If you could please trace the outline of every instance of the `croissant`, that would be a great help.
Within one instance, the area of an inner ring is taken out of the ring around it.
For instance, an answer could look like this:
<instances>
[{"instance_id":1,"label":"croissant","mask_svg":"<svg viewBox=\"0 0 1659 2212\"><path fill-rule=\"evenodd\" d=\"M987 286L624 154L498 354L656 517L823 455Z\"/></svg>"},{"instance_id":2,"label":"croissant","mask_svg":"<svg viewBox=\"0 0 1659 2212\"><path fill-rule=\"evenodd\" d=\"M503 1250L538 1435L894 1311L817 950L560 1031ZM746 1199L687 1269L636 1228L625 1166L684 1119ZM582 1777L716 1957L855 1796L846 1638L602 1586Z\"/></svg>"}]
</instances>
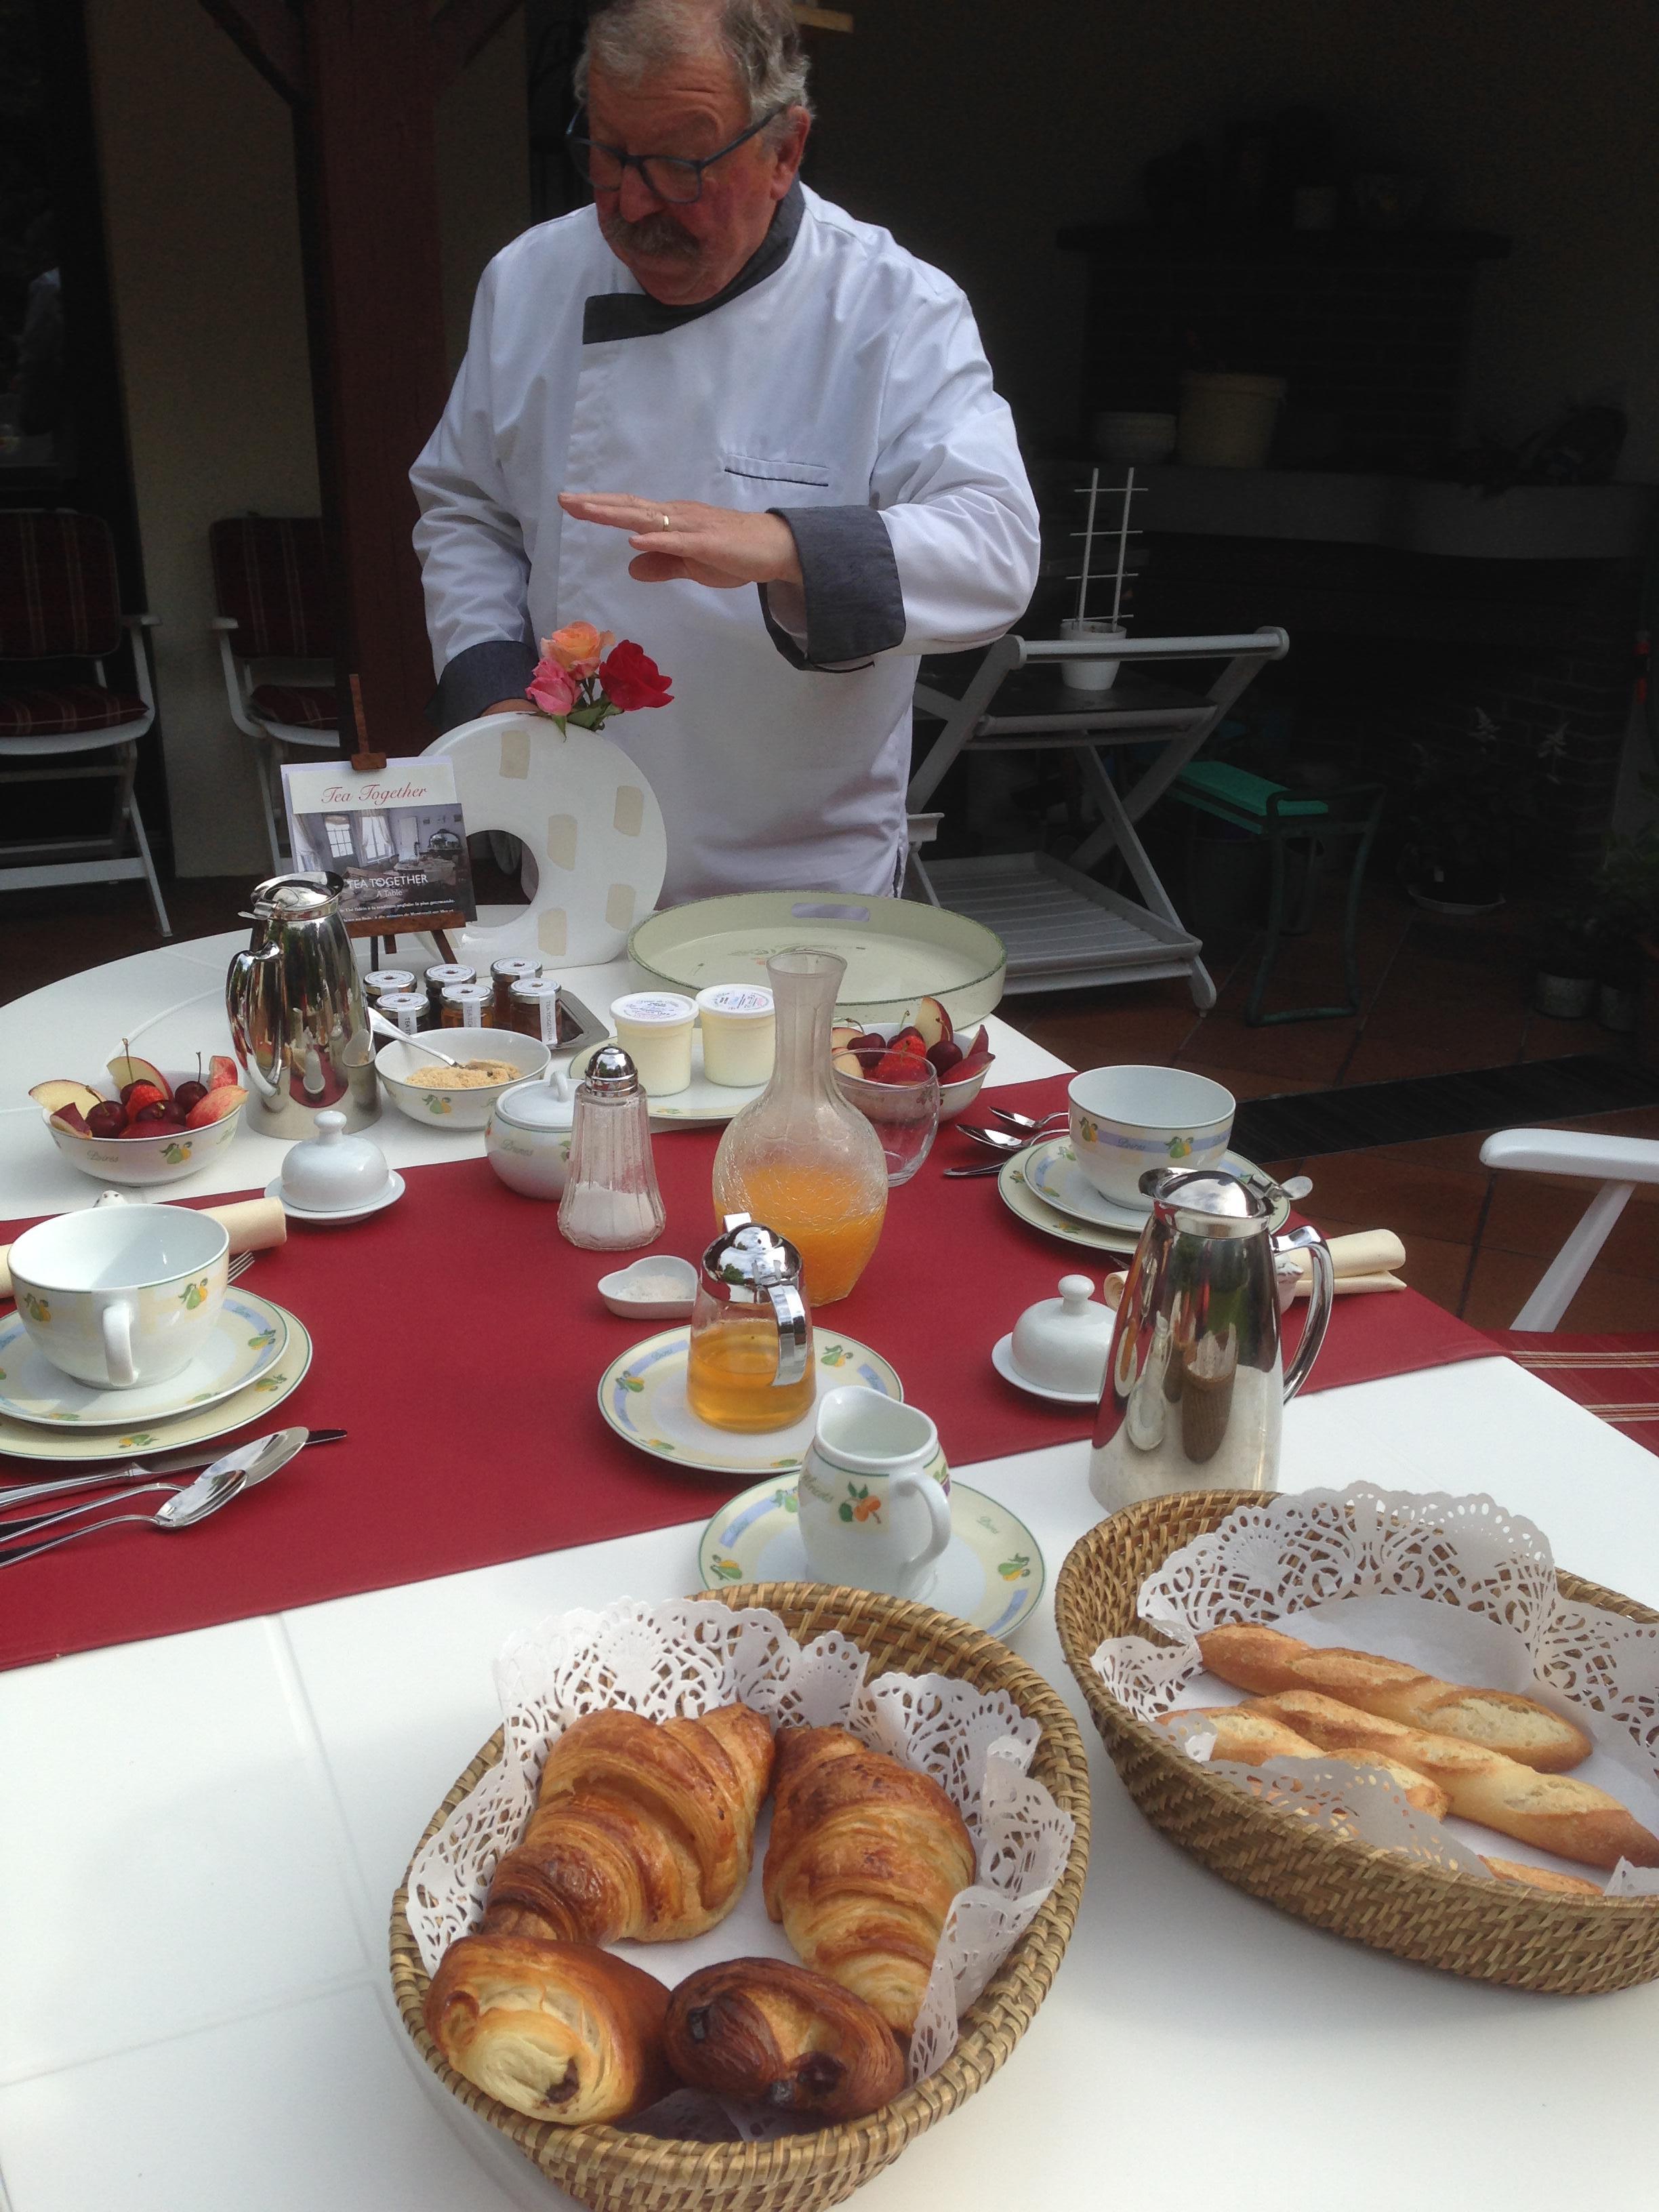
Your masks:
<instances>
[{"instance_id":1,"label":"croissant","mask_svg":"<svg viewBox=\"0 0 1659 2212\"><path fill-rule=\"evenodd\" d=\"M772 1739L767 1721L738 1702L694 1720L655 1721L621 1709L592 1714L574 1722L549 1751L532 1812L519 1844L501 1859L491 1881L483 1930L604 1944L623 1939L662 1942L702 1934L729 1913L745 1884L752 1860L755 1825L771 1777Z\"/></svg>"},{"instance_id":2,"label":"croissant","mask_svg":"<svg viewBox=\"0 0 1659 2212\"><path fill-rule=\"evenodd\" d=\"M802 1967L764 1957L724 1961L692 1973L670 1996L665 2043L672 2070L689 2085L828 2123L862 2117L890 2101L903 2085L905 2063L891 2029L869 2004L823 1976Z\"/></svg>"},{"instance_id":3,"label":"croissant","mask_svg":"<svg viewBox=\"0 0 1659 2212\"><path fill-rule=\"evenodd\" d=\"M425 1996L424 2015L429 2034L449 2065L478 2088L527 2117L571 2126L613 2120L653 2103L672 2086L662 2039L669 1990L644 1971L588 1945L486 1935L459 1938L447 1949Z\"/></svg>"},{"instance_id":4,"label":"croissant","mask_svg":"<svg viewBox=\"0 0 1659 2212\"><path fill-rule=\"evenodd\" d=\"M844 1729L802 1727L778 1737L774 1820L763 1875L765 1905L803 1961L863 1998L897 2032L907 2035L915 2025L951 1902L975 1876L975 1850L957 1809L937 1783L885 1754L868 1749Z\"/></svg>"}]
</instances>

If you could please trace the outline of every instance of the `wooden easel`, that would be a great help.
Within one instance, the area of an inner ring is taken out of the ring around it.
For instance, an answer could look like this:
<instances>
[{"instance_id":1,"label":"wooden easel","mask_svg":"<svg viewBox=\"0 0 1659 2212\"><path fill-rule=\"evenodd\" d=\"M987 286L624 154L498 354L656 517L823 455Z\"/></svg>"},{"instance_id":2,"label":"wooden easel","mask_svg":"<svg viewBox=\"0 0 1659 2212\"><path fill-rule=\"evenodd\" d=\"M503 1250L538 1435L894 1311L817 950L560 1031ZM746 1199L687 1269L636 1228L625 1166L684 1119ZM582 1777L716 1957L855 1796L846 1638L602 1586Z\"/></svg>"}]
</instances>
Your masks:
<instances>
[{"instance_id":1,"label":"wooden easel","mask_svg":"<svg viewBox=\"0 0 1659 2212\"><path fill-rule=\"evenodd\" d=\"M353 769L367 773L384 771L388 763L386 756L370 748L367 732L359 675L352 673L348 679L358 750L350 757ZM461 927L467 917L456 908L422 918L422 927L430 934L444 961L453 963L455 957L446 932ZM382 942L388 955L397 951L397 934L382 934L373 921L348 922L348 934L354 939L368 939L370 945L370 971L380 967Z\"/></svg>"}]
</instances>

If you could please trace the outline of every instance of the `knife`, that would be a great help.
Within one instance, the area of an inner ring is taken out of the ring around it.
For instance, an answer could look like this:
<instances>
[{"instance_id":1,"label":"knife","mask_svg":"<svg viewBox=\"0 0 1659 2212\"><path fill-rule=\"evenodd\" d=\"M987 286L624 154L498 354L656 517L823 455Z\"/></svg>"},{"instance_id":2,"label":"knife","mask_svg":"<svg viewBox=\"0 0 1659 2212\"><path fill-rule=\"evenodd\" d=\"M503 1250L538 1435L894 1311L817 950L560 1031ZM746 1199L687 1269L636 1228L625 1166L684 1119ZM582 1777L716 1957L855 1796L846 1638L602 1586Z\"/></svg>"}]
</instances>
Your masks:
<instances>
[{"instance_id":1,"label":"knife","mask_svg":"<svg viewBox=\"0 0 1659 2212\"><path fill-rule=\"evenodd\" d=\"M296 1426L249 1443L211 1462L199 1480L228 1477L234 1478L219 1502L222 1504L264 1481L302 1450L310 1439L308 1431ZM40 1530L124 1501L120 1498L98 1498L50 1513L9 1522L0 1532L0 1565L10 1564L12 1555L7 1547ZM169 1488L165 1484L141 1485L137 1488Z\"/></svg>"},{"instance_id":2,"label":"knife","mask_svg":"<svg viewBox=\"0 0 1659 2212\"><path fill-rule=\"evenodd\" d=\"M92 1470L70 1476L18 1486L0 1491L0 1509L15 1505L33 1505L35 1502L81 1489L148 1481L159 1475L200 1469L212 1463L212 1456L200 1446L158 1456L151 1461ZM284 1435L297 1435L301 1440L295 1449L344 1439L348 1431L336 1428L309 1431L302 1430L276 1432Z\"/></svg>"}]
</instances>

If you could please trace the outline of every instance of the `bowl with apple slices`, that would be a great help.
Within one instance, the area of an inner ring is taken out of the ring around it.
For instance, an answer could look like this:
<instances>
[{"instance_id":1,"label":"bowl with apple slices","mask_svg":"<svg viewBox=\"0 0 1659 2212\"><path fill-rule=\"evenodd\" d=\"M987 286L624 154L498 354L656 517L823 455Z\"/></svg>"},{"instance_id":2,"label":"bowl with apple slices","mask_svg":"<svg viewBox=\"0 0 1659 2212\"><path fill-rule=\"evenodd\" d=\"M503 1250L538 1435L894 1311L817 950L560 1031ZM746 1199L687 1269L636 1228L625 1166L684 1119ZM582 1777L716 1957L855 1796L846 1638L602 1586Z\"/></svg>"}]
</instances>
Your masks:
<instances>
[{"instance_id":1,"label":"bowl with apple slices","mask_svg":"<svg viewBox=\"0 0 1659 2212\"><path fill-rule=\"evenodd\" d=\"M173 1079L125 1048L107 1066L112 1089L105 1093L76 1079L53 1078L31 1088L57 1149L79 1170L103 1183L151 1185L177 1182L196 1173L234 1138L246 1093L237 1079L237 1064L227 1055L213 1055L194 1075Z\"/></svg>"},{"instance_id":2,"label":"bowl with apple slices","mask_svg":"<svg viewBox=\"0 0 1659 2212\"><path fill-rule=\"evenodd\" d=\"M915 1079L906 1062L921 1059L932 1065L939 1084L939 1122L955 1120L975 1098L994 1057L988 1046L983 1024L969 1032L956 1032L946 1008L936 998L926 997L896 1024L879 1024L867 1030L838 1021L831 1031L832 1055L845 1054L845 1065L836 1062L842 1074L867 1080L900 1083ZM878 1048L886 1048L881 1057L872 1060L870 1055Z\"/></svg>"}]
</instances>

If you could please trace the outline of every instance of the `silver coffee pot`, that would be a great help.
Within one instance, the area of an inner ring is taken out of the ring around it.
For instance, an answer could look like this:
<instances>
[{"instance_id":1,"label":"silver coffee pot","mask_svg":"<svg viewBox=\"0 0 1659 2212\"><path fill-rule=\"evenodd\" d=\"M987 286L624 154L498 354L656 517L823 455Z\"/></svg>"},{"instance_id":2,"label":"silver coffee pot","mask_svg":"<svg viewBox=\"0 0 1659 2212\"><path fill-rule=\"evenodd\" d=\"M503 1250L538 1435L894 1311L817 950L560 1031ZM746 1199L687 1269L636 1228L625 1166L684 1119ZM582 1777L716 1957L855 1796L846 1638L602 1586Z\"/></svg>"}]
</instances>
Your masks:
<instances>
[{"instance_id":1,"label":"silver coffee pot","mask_svg":"<svg viewBox=\"0 0 1659 2212\"><path fill-rule=\"evenodd\" d=\"M234 1046L252 1097L252 1126L268 1136L313 1138L317 1112L330 1109L344 1114L349 1130L374 1123L380 1110L372 1040L352 945L337 909L343 880L331 874L278 876L257 885L247 919L254 924L250 947L233 956L227 980L227 1008Z\"/></svg>"},{"instance_id":2,"label":"silver coffee pot","mask_svg":"<svg viewBox=\"0 0 1659 2212\"><path fill-rule=\"evenodd\" d=\"M1334 1266L1323 1237L1310 1226L1272 1237L1267 1225L1269 1201L1225 1170L1152 1170L1140 1182L1152 1205L1124 1285L1093 1443L1089 1480L1095 1498L1109 1511L1157 1497L1199 1489L1273 1490L1277 1481L1283 1407L1304 1382L1327 1332L1334 1288ZM1282 1364L1276 1254L1306 1249L1313 1267L1312 1291L1303 1339L1287 1375Z\"/></svg>"}]
</instances>

